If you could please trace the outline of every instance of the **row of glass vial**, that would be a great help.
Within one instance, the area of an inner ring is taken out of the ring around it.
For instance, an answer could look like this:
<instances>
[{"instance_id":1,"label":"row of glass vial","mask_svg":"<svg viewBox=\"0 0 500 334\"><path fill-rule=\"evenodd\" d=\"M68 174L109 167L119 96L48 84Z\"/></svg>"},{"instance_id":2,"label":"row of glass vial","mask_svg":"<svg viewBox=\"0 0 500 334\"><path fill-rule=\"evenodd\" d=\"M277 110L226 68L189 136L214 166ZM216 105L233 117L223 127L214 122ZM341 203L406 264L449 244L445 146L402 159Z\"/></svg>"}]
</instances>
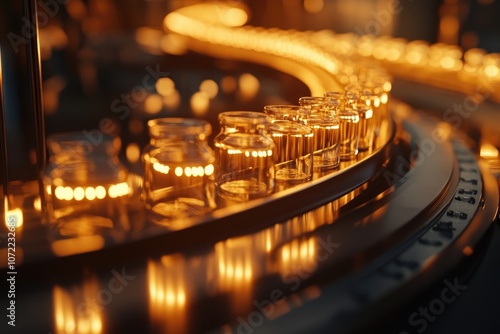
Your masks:
<instances>
[{"instance_id":1,"label":"row of glass vial","mask_svg":"<svg viewBox=\"0 0 500 334\"><path fill-rule=\"evenodd\" d=\"M354 159L359 149L359 133L360 125L370 132L369 124L371 109L365 105L357 105L353 108L347 108L342 101L329 97L305 97L300 99L300 105L280 105L266 106L264 112L242 111L224 112L218 115L221 129L214 141L214 153L210 148L206 139L211 132L210 124L203 120L171 118L152 120L148 123L152 141L143 154L144 170L144 199L148 208L161 215L171 218L181 218L192 213L215 208L215 190L223 197L238 200L245 200L268 195L274 191L275 182L303 182L312 179L313 169L329 169L338 167L340 160Z\"/></svg>"},{"instance_id":2,"label":"row of glass vial","mask_svg":"<svg viewBox=\"0 0 500 334\"><path fill-rule=\"evenodd\" d=\"M276 179L289 182L300 182L310 180L312 176L313 170L324 170L337 168L341 162L355 159L359 151L366 151L372 148L374 143L376 123L374 117L374 109L364 101L360 102L356 94L352 92L328 92L322 97L300 97L298 105L269 105L264 108L265 113L271 117L271 123L269 131L277 147Z\"/></svg>"},{"instance_id":3,"label":"row of glass vial","mask_svg":"<svg viewBox=\"0 0 500 334\"><path fill-rule=\"evenodd\" d=\"M369 122L371 109L359 104L351 108L346 106L344 100L331 97L302 97L297 105L274 105L265 107L264 112L242 111L224 112L219 115L221 130L215 139L214 152L206 141L212 130L210 124L203 120L179 118L154 119L148 122L150 143L145 149L142 157L144 169L142 198L149 210L171 220L200 214L215 208L215 191L224 197L241 201L268 195L274 191L275 182L299 183L310 180L314 169L325 169L338 168L340 160L346 160L355 157L359 149L365 149L360 138L371 137L373 132ZM120 226L129 224L121 221L126 216L124 204L130 192L126 169L118 162L119 142L109 137L92 144L80 133L51 136L48 141L51 152L51 158L43 178L46 203L49 221L58 223L69 234L79 235L84 230L115 226L119 216Z\"/></svg>"}]
</instances>

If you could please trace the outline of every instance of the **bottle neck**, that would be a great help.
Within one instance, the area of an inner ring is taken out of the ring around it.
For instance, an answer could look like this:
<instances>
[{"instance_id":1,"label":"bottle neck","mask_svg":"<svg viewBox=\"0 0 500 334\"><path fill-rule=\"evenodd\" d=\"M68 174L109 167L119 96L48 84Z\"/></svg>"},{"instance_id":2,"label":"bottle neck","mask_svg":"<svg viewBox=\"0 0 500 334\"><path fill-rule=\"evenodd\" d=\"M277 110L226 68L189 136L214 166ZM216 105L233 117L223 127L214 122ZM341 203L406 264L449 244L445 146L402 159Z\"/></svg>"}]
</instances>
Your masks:
<instances>
[{"instance_id":1,"label":"bottle neck","mask_svg":"<svg viewBox=\"0 0 500 334\"><path fill-rule=\"evenodd\" d=\"M253 125L233 124L222 124L221 127L221 132L225 134L240 133L253 134L266 135L268 131L267 132L267 127L263 125L259 125L251 124Z\"/></svg>"},{"instance_id":2,"label":"bottle neck","mask_svg":"<svg viewBox=\"0 0 500 334\"><path fill-rule=\"evenodd\" d=\"M243 112L225 112L219 115L219 121L221 128L221 133L226 134L236 133L257 134L263 135L267 134L267 128L269 121L268 117L265 113L253 112Z\"/></svg>"},{"instance_id":3,"label":"bottle neck","mask_svg":"<svg viewBox=\"0 0 500 334\"><path fill-rule=\"evenodd\" d=\"M152 120L148 122L150 141L151 144L156 146L160 145L182 143L190 143L195 144L203 142L211 132L211 126L207 121L196 119L172 118L165 118Z\"/></svg>"},{"instance_id":4,"label":"bottle neck","mask_svg":"<svg viewBox=\"0 0 500 334\"><path fill-rule=\"evenodd\" d=\"M151 145L156 146L172 145L181 144L189 144L196 145L201 144L206 141L206 135L185 135L183 136L168 136L164 137L160 136L151 136L150 143Z\"/></svg>"},{"instance_id":5,"label":"bottle neck","mask_svg":"<svg viewBox=\"0 0 500 334\"><path fill-rule=\"evenodd\" d=\"M77 163L85 161L98 159L101 160L116 158L121 145L119 138L104 137L98 142L89 141L85 136L80 133L62 133L64 134L53 135L48 138L48 146L50 153L51 161L61 163Z\"/></svg>"}]
</instances>

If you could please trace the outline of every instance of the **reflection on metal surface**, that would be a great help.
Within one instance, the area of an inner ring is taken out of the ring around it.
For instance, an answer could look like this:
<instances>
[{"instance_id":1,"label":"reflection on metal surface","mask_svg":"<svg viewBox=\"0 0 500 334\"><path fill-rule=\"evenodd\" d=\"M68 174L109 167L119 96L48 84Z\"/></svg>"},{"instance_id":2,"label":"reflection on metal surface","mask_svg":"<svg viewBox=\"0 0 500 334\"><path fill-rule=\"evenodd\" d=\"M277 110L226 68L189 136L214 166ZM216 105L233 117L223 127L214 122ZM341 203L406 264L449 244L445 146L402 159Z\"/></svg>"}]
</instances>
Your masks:
<instances>
[{"instance_id":1,"label":"reflection on metal surface","mask_svg":"<svg viewBox=\"0 0 500 334\"><path fill-rule=\"evenodd\" d=\"M93 225L91 226L82 223L74 226L77 231L68 231L62 230L61 234L81 235L81 237L64 239L52 241L51 246L53 253L57 256L66 256L95 251L103 248L105 244L105 240L103 236L99 235L88 235L95 233L93 230Z\"/></svg>"},{"instance_id":2,"label":"reflection on metal surface","mask_svg":"<svg viewBox=\"0 0 500 334\"><path fill-rule=\"evenodd\" d=\"M103 321L102 308L99 291L99 285L97 280L93 275L84 280L82 285L74 285L70 289L66 289L58 285L54 286L52 294L53 298L54 328L56 334L99 334L105 332Z\"/></svg>"},{"instance_id":3,"label":"reflection on metal surface","mask_svg":"<svg viewBox=\"0 0 500 334\"><path fill-rule=\"evenodd\" d=\"M148 301L150 313L151 328L156 332L181 334L193 332L194 328L202 328L207 324L191 324L188 319L202 305L209 301L220 300L230 309L229 318L220 319L216 321L230 321L251 311L260 291L255 290L257 282L274 277L280 277L281 283L286 289L282 297L286 299L287 295L303 280L313 276L321 261L325 260L326 250L321 250L321 240L308 234L320 227L334 222L338 216L339 201L334 201L304 214L248 235L241 237L234 237L216 243L213 248L202 255L176 253L149 260L147 266ZM317 298L320 292L316 286L293 298L304 300ZM292 301L281 309L275 315L286 310L296 302ZM351 195L351 199L365 188L361 187Z\"/></svg>"},{"instance_id":4,"label":"reflection on metal surface","mask_svg":"<svg viewBox=\"0 0 500 334\"><path fill-rule=\"evenodd\" d=\"M215 245L215 257L218 270L217 283L217 287L220 292L230 294L230 299L231 307L237 315L249 311L253 291L253 282L260 274L258 268L259 258L261 258L261 254L256 254L253 248L254 238L251 236L235 238L220 242Z\"/></svg>"},{"instance_id":5,"label":"reflection on metal surface","mask_svg":"<svg viewBox=\"0 0 500 334\"><path fill-rule=\"evenodd\" d=\"M289 275L304 272L310 275L314 272L317 267L317 258L316 254L317 250L316 239L313 237L302 239L295 239L288 243L280 247L279 254L280 254L277 265L277 271L285 278Z\"/></svg>"},{"instance_id":6,"label":"reflection on metal surface","mask_svg":"<svg viewBox=\"0 0 500 334\"><path fill-rule=\"evenodd\" d=\"M498 158L499 156L499 152L497 148L491 144L486 142L484 143L482 143L480 149L480 156L483 158L487 159L491 159Z\"/></svg>"},{"instance_id":7,"label":"reflection on metal surface","mask_svg":"<svg viewBox=\"0 0 500 334\"><path fill-rule=\"evenodd\" d=\"M176 254L173 255L163 256L160 261L149 261L147 267L147 271L149 295L148 303L151 325L154 332L171 333L185 333L188 329L187 312L188 294L187 287L192 285L191 279L193 272L190 266L191 262L180 255Z\"/></svg>"}]
</instances>

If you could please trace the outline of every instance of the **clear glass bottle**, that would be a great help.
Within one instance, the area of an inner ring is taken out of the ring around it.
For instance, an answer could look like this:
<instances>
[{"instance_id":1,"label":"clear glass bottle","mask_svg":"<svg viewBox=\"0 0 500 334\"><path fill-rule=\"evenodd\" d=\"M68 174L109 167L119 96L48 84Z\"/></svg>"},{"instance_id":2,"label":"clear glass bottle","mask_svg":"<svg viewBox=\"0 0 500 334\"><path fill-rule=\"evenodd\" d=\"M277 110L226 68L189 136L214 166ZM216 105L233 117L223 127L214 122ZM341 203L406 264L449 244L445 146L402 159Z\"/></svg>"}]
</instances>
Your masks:
<instances>
[{"instance_id":1,"label":"clear glass bottle","mask_svg":"<svg viewBox=\"0 0 500 334\"><path fill-rule=\"evenodd\" d=\"M56 228L56 236L69 237L78 237L92 235L102 235L108 232L116 236L116 232L128 229L129 223L125 205L130 192L127 180L128 172L120 162L118 156L121 144L119 138L103 135L99 141L90 141L82 132L69 132L49 136L47 140L50 157L42 177L48 222Z\"/></svg>"},{"instance_id":2,"label":"clear glass bottle","mask_svg":"<svg viewBox=\"0 0 500 334\"><path fill-rule=\"evenodd\" d=\"M334 97L316 96L307 96L299 98L299 105L309 110L310 114L307 119L307 125L313 129L314 168L324 170L333 169L339 167L340 162L339 151L339 118L337 114L341 101Z\"/></svg>"},{"instance_id":3,"label":"clear glass bottle","mask_svg":"<svg viewBox=\"0 0 500 334\"><path fill-rule=\"evenodd\" d=\"M358 145L358 149L360 152L367 151L372 148L374 141L375 129L373 119L373 111L371 107L363 103L358 103L354 105L353 109L358 112L359 116L359 123L358 128L359 132Z\"/></svg>"},{"instance_id":4,"label":"clear glass bottle","mask_svg":"<svg viewBox=\"0 0 500 334\"><path fill-rule=\"evenodd\" d=\"M311 180L313 175L313 131L310 127L306 125L309 110L303 108L297 105L268 105L264 107L264 111L270 118L269 132L276 146L275 163L276 172L275 176L277 182L298 183Z\"/></svg>"},{"instance_id":5,"label":"clear glass bottle","mask_svg":"<svg viewBox=\"0 0 500 334\"><path fill-rule=\"evenodd\" d=\"M355 110L351 108L342 108L338 113L340 120L340 159L343 161L348 161L356 159L359 151L358 147L359 139L359 122L360 118L359 113Z\"/></svg>"},{"instance_id":6,"label":"clear glass bottle","mask_svg":"<svg viewBox=\"0 0 500 334\"><path fill-rule=\"evenodd\" d=\"M265 113L249 111L230 111L220 113L218 117L221 128L220 132L214 140L216 161L215 170L215 183L220 195L231 199L246 200L267 195L274 191L275 179L275 165L274 161L275 147L274 142L267 132L269 118Z\"/></svg>"},{"instance_id":7,"label":"clear glass bottle","mask_svg":"<svg viewBox=\"0 0 500 334\"><path fill-rule=\"evenodd\" d=\"M212 129L210 124L205 120L185 118L161 118L148 121L150 143L143 151L142 160L144 169L143 176L143 198L146 208L156 215L163 222L204 214L214 208L213 174L214 170L214 154L207 142L207 138L211 133Z\"/></svg>"}]
</instances>

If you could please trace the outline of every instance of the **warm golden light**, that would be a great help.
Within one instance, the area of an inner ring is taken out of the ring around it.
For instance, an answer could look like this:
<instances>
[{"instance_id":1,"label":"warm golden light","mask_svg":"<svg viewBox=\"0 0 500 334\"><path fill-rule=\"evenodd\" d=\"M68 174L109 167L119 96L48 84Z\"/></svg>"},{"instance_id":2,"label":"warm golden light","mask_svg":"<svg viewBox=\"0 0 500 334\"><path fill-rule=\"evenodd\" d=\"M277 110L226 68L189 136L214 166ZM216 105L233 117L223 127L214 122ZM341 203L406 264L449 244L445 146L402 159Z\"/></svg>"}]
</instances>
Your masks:
<instances>
[{"instance_id":1,"label":"warm golden light","mask_svg":"<svg viewBox=\"0 0 500 334\"><path fill-rule=\"evenodd\" d=\"M154 170L163 174L168 174L170 169L170 167L166 165L164 165L158 162L156 162L153 164L153 168Z\"/></svg>"},{"instance_id":2,"label":"warm golden light","mask_svg":"<svg viewBox=\"0 0 500 334\"><path fill-rule=\"evenodd\" d=\"M33 207L36 211L41 212L42 210L42 206L41 199L40 197L36 197L34 200L33 205Z\"/></svg>"},{"instance_id":3,"label":"warm golden light","mask_svg":"<svg viewBox=\"0 0 500 334\"><path fill-rule=\"evenodd\" d=\"M151 114L156 114L160 112L162 110L163 106L163 99L160 95L156 94L152 94L148 96L147 97L144 102L144 109L146 113Z\"/></svg>"},{"instance_id":4,"label":"warm golden light","mask_svg":"<svg viewBox=\"0 0 500 334\"><path fill-rule=\"evenodd\" d=\"M95 192L96 198L101 199L103 199L106 195L106 189L102 186L98 186L95 188Z\"/></svg>"},{"instance_id":5,"label":"warm golden light","mask_svg":"<svg viewBox=\"0 0 500 334\"><path fill-rule=\"evenodd\" d=\"M212 80L204 80L200 85L200 86L199 90L204 93L206 94L209 99L212 99L216 97L218 93L218 86L216 82Z\"/></svg>"},{"instance_id":6,"label":"warm golden light","mask_svg":"<svg viewBox=\"0 0 500 334\"><path fill-rule=\"evenodd\" d=\"M243 26L247 21L248 20L248 16L246 12L240 9L236 8L231 8L226 11L226 12L223 17L223 23L229 26L235 27L239 26Z\"/></svg>"},{"instance_id":7,"label":"warm golden light","mask_svg":"<svg viewBox=\"0 0 500 334\"><path fill-rule=\"evenodd\" d=\"M226 76L222 78L221 83L221 87L224 93L231 93L235 91L237 87L237 79L232 76Z\"/></svg>"},{"instance_id":8,"label":"warm golden light","mask_svg":"<svg viewBox=\"0 0 500 334\"><path fill-rule=\"evenodd\" d=\"M171 93L175 91L175 85L174 81L170 78L166 77L161 77L156 81L155 86L157 93L161 95L166 97L170 95Z\"/></svg>"},{"instance_id":9,"label":"warm golden light","mask_svg":"<svg viewBox=\"0 0 500 334\"><path fill-rule=\"evenodd\" d=\"M485 143L487 142L481 144L480 152L480 156L483 158L490 159L498 158L499 156L499 151L496 147L489 143Z\"/></svg>"},{"instance_id":10,"label":"warm golden light","mask_svg":"<svg viewBox=\"0 0 500 334\"><path fill-rule=\"evenodd\" d=\"M74 191L74 199L78 201L80 201L84 199L85 197L85 190L81 187L76 187Z\"/></svg>"},{"instance_id":11,"label":"warm golden light","mask_svg":"<svg viewBox=\"0 0 500 334\"><path fill-rule=\"evenodd\" d=\"M128 194L129 192L129 188L127 183L123 182L115 185L110 186L108 190L108 193L111 198L115 198L124 196Z\"/></svg>"},{"instance_id":12,"label":"warm golden light","mask_svg":"<svg viewBox=\"0 0 500 334\"><path fill-rule=\"evenodd\" d=\"M469 256L473 255L474 251L474 249L470 246L465 246L463 249L463 253L465 256Z\"/></svg>"},{"instance_id":13,"label":"warm golden light","mask_svg":"<svg viewBox=\"0 0 500 334\"><path fill-rule=\"evenodd\" d=\"M454 68L455 64L455 60L452 58L448 56L447 56L440 58L440 64L443 68L447 69L451 69Z\"/></svg>"},{"instance_id":14,"label":"warm golden light","mask_svg":"<svg viewBox=\"0 0 500 334\"><path fill-rule=\"evenodd\" d=\"M500 70L497 66L493 65L488 65L484 67L484 72L486 75L487 76L491 78L491 77L495 77L500 76Z\"/></svg>"},{"instance_id":15,"label":"warm golden light","mask_svg":"<svg viewBox=\"0 0 500 334\"><path fill-rule=\"evenodd\" d=\"M140 160L141 152L140 146L136 143L131 143L127 146L126 151L126 156L128 161L132 163L136 163Z\"/></svg>"},{"instance_id":16,"label":"warm golden light","mask_svg":"<svg viewBox=\"0 0 500 334\"><path fill-rule=\"evenodd\" d=\"M63 188L63 199L67 201L71 201L73 198L73 190L72 188L67 186Z\"/></svg>"},{"instance_id":17,"label":"warm golden light","mask_svg":"<svg viewBox=\"0 0 500 334\"><path fill-rule=\"evenodd\" d=\"M311 64L323 69L328 73L336 74L339 68L337 61L333 55L316 47L305 39L301 39L302 34L290 35L286 31L274 30L266 34L260 34L255 27L228 28L221 15L208 15L212 11L218 11L232 6L226 4L220 8L220 3L214 4L205 3L182 8L167 15L164 21L165 28L172 32L204 42L216 45L222 45L264 53L272 54L274 56L291 59L297 62L301 60L305 63ZM302 80L314 91L324 91L320 84L302 71L295 71L291 68L283 67L281 59L279 63L274 64ZM335 80L330 80L334 86Z\"/></svg>"},{"instance_id":18,"label":"warm golden light","mask_svg":"<svg viewBox=\"0 0 500 334\"><path fill-rule=\"evenodd\" d=\"M243 74L239 77L239 85L241 94L246 98L252 98L256 96L260 88L260 83L258 79L254 76L252 74L247 73Z\"/></svg>"},{"instance_id":19,"label":"warm golden light","mask_svg":"<svg viewBox=\"0 0 500 334\"><path fill-rule=\"evenodd\" d=\"M61 186L57 186L55 189L55 197L60 200L72 201L71 200L81 201L85 199L91 201L98 199L100 200L105 198L107 193L105 187L100 185L94 188L90 186L85 188L81 187L72 188L68 186L65 187ZM129 194L129 188L127 182L111 185L108 190L108 193L111 198L121 197Z\"/></svg>"},{"instance_id":20,"label":"warm golden light","mask_svg":"<svg viewBox=\"0 0 500 334\"><path fill-rule=\"evenodd\" d=\"M95 189L92 187L87 187L85 190L85 196L87 200L91 201L95 199L96 198Z\"/></svg>"},{"instance_id":21,"label":"warm golden light","mask_svg":"<svg viewBox=\"0 0 500 334\"><path fill-rule=\"evenodd\" d=\"M101 249L105 246L105 241L103 237L99 235L92 236L84 236L76 238L63 239L54 241L51 244L51 248L53 253L58 256L67 256L76 254L80 254L97 250Z\"/></svg>"},{"instance_id":22,"label":"warm golden light","mask_svg":"<svg viewBox=\"0 0 500 334\"><path fill-rule=\"evenodd\" d=\"M304 8L307 12L312 13L318 13L322 11L324 6L324 1L322 0L304 0Z\"/></svg>"},{"instance_id":23,"label":"warm golden light","mask_svg":"<svg viewBox=\"0 0 500 334\"><path fill-rule=\"evenodd\" d=\"M151 319L155 325L162 329L162 333L185 333L187 324L187 306L189 293L186 281L192 277L189 274L189 261L179 254L168 255L162 256L161 261L148 260L147 271L148 286L149 294L149 312Z\"/></svg>"},{"instance_id":24,"label":"warm golden light","mask_svg":"<svg viewBox=\"0 0 500 334\"><path fill-rule=\"evenodd\" d=\"M161 39L160 43L160 47L162 51L168 54L177 55L182 55L186 53L187 51L186 41L180 36L173 34L165 34Z\"/></svg>"},{"instance_id":25,"label":"warm golden light","mask_svg":"<svg viewBox=\"0 0 500 334\"><path fill-rule=\"evenodd\" d=\"M251 237L242 237L227 240L216 244L215 247L217 259L217 264L220 287L225 291L231 291L240 293L244 293L243 289L247 289L246 293L249 292L250 285L254 272L252 265L252 260Z\"/></svg>"},{"instance_id":26,"label":"warm golden light","mask_svg":"<svg viewBox=\"0 0 500 334\"><path fill-rule=\"evenodd\" d=\"M164 33L160 30L148 27L139 27L135 32L135 38L138 44L150 52L154 54L161 54L161 40Z\"/></svg>"},{"instance_id":27,"label":"warm golden light","mask_svg":"<svg viewBox=\"0 0 500 334\"><path fill-rule=\"evenodd\" d=\"M284 244L281 248L280 255L279 270L283 275L292 272L297 272L298 270L312 272L316 267L316 243L313 237L302 240L292 240L291 242Z\"/></svg>"},{"instance_id":28,"label":"warm golden light","mask_svg":"<svg viewBox=\"0 0 500 334\"><path fill-rule=\"evenodd\" d=\"M439 43L431 45L424 41L407 41L403 39L384 36L345 34L337 34L329 30L314 32L285 31L278 29L266 29L249 26L242 26L244 20L238 21L237 17L246 17L245 11L240 8L241 2L237 4L218 4L205 3L181 8L167 15L164 20L164 26L168 31L200 42L196 49L206 45L227 47L224 50L237 58L243 58L245 51L261 53L263 60L268 55L267 63L299 78L310 88L311 92L324 91L322 84L312 78L311 73L304 73L297 64L313 65L329 74L333 85L352 83L356 75L349 72L349 62L337 55L361 56L361 60L376 61L392 72L403 73L405 77L434 86L450 88L450 82L454 83L451 89L470 94L471 84L476 88L482 76L470 75L478 71L485 78L494 82L500 81L499 54L487 54L477 49L462 56L462 50L449 41L457 36L458 22L456 16L444 13L440 22L440 40L451 44ZM260 84L256 81L242 82L241 77L239 81L240 97L250 98L258 93ZM321 10L324 5L324 0L303 0L304 9L311 13ZM236 87L234 80L221 81L221 89L225 92L232 92ZM500 102L500 93L493 91L490 98ZM347 5L347 1L343 1L341 5L354 9L354 6ZM419 70L414 71L408 70L408 66ZM293 61L284 65L284 59ZM386 94L391 90L384 87ZM461 59L465 55L465 64ZM277 65L276 58L281 59ZM361 68L366 65L353 66Z\"/></svg>"},{"instance_id":29,"label":"warm golden light","mask_svg":"<svg viewBox=\"0 0 500 334\"><path fill-rule=\"evenodd\" d=\"M406 60L411 64L417 64L421 62L423 58L422 54L416 51L412 51L406 54Z\"/></svg>"},{"instance_id":30,"label":"warm golden light","mask_svg":"<svg viewBox=\"0 0 500 334\"><path fill-rule=\"evenodd\" d=\"M64 187L60 186L57 186L54 193L55 197L59 199L63 199L64 197Z\"/></svg>"},{"instance_id":31,"label":"warm golden light","mask_svg":"<svg viewBox=\"0 0 500 334\"><path fill-rule=\"evenodd\" d=\"M180 95L178 91L174 89L169 95L164 97L163 102L165 107L170 110L174 110L179 107L181 100L181 99Z\"/></svg>"},{"instance_id":32,"label":"warm golden light","mask_svg":"<svg viewBox=\"0 0 500 334\"><path fill-rule=\"evenodd\" d=\"M383 104L387 104L388 102L388 95L387 93L383 93L381 96L380 102Z\"/></svg>"},{"instance_id":33,"label":"warm golden light","mask_svg":"<svg viewBox=\"0 0 500 334\"><path fill-rule=\"evenodd\" d=\"M100 305L95 304L96 296L99 296L97 280L93 277L84 281L83 286L73 287L71 293L61 287L56 285L53 290L53 306L55 329L55 333L95 334L99 334L103 332L103 323Z\"/></svg>"},{"instance_id":34,"label":"warm golden light","mask_svg":"<svg viewBox=\"0 0 500 334\"><path fill-rule=\"evenodd\" d=\"M248 15L244 9L220 2L215 4L205 3L201 3L185 7L178 10L167 15L164 22L167 27L171 27L180 24L186 24L191 19L196 22L202 22L206 24L223 25L229 27L237 27L242 26L248 21ZM193 26L194 29L199 27Z\"/></svg>"},{"instance_id":35,"label":"warm golden light","mask_svg":"<svg viewBox=\"0 0 500 334\"><path fill-rule=\"evenodd\" d=\"M20 228L23 224L23 213L21 209L17 208L13 209L9 209L7 204L8 204L6 199L5 202L4 200L6 210L4 215L7 228L11 227L16 228Z\"/></svg>"},{"instance_id":36,"label":"warm golden light","mask_svg":"<svg viewBox=\"0 0 500 334\"><path fill-rule=\"evenodd\" d=\"M204 92L199 91L193 94L190 100L190 105L192 110L194 114L198 116L202 116L206 114L209 108L210 103L209 96Z\"/></svg>"},{"instance_id":37,"label":"warm golden light","mask_svg":"<svg viewBox=\"0 0 500 334\"><path fill-rule=\"evenodd\" d=\"M204 171L207 176L209 176L213 174L214 172L214 166L211 164L210 164L206 166L205 167Z\"/></svg>"}]
</instances>

